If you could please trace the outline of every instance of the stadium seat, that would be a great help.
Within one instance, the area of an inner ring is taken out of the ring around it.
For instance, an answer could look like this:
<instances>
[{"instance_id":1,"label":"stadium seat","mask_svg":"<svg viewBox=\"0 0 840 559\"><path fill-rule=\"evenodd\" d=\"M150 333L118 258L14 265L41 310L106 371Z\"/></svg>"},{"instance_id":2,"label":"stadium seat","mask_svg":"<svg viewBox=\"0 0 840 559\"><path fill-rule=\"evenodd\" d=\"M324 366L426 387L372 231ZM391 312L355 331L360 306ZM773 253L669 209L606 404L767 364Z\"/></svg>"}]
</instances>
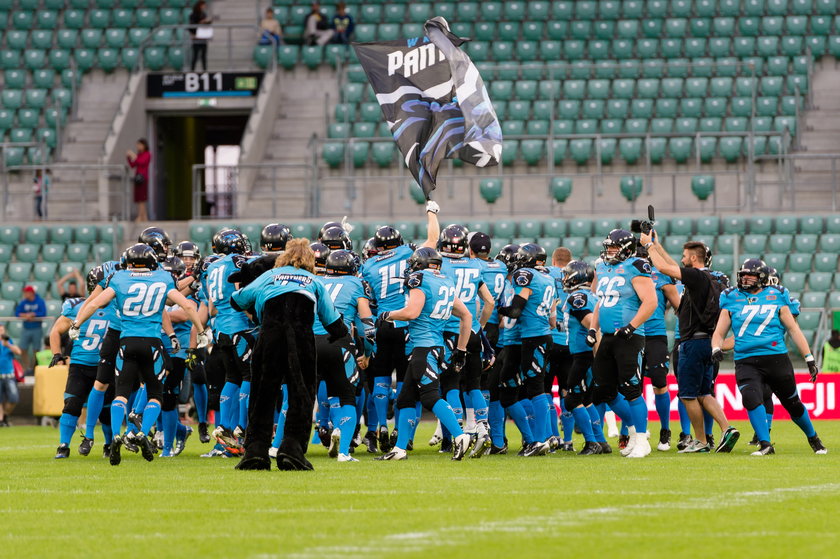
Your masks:
<instances>
[{"instance_id":1,"label":"stadium seat","mask_svg":"<svg viewBox=\"0 0 840 559\"><path fill-rule=\"evenodd\" d=\"M487 203L492 204L496 202L502 194L502 180L499 178L489 178L480 180L480 193L482 197Z\"/></svg>"},{"instance_id":2,"label":"stadium seat","mask_svg":"<svg viewBox=\"0 0 840 559\"><path fill-rule=\"evenodd\" d=\"M734 215L724 217L722 221L722 231L726 234L742 234L746 233L747 223L747 219L741 216Z\"/></svg>"},{"instance_id":3,"label":"stadium seat","mask_svg":"<svg viewBox=\"0 0 840 559\"><path fill-rule=\"evenodd\" d=\"M836 254L820 253L814 254L814 267L817 272L828 272L833 273L837 271L837 265L838 263Z\"/></svg>"},{"instance_id":4,"label":"stadium seat","mask_svg":"<svg viewBox=\"0 0 840 559\"><path fill-rule=\"evenodd\" d=\"M808 286L810 291L820 291L825 292L830 290L833 282L833 274L830 272L813 272L808 275Z\"/></svg>"},{"instance_id":5,"label":"stadium seat","mask_svg":"<svg viewBox=\"0 0 840 559\"><path fill-rule=\"evenodd\" d=\"M24 243L18 245L15 251L15 254L18 261L23 262L32 262L36 261L39 251L38 245L28 243Z\"/></svg>"},{"instance_id":6,"label":"stadium seat","mask_svg":"<svg viewBox=\"0 0 840 559\"><path fill-rule=\"evenodd\" d=\"M826 300L826 291L807 291L802 294L801 301L803 308L821 308L825 306Z\"/></svg>"},{"instance_id":7,"label":"stadium seat","mask_svg":"<svg viewBox=\"0 0 840 559\"><path fill-rule=\"evenodd\" d=\"M794 253L790 255L789 262L789 270L796 272L809 272L811 269L811 264L813 256L810 254ZM836 258L834 258L834 266L836 269Z\"/></svg>"},{"instance_id":8,"label":"stadium seat","mask_svg":"<svg viewBox=\"0 0 840 559\"><path fill-rule=\"evenodd\" d=\"M583 255L586 244L586 240L582 237L573 237L572 236L563 238L562 245L570 250L572 254L579 257Z\"/></svg>"},{"instance_id":9,"label":"stadium seat","mask_svg":"<svg viewBox=\"0 0 840 559\"><path fill-rule=\"evenodd\" d=\"M821 252L832 253L836 253L840 252L840 235L836 234L823 234L820 238L820 246L819 248Z\"/></svg>"},{"instance_id":10,"label":"stadium seat","mask_svg":"<svg viewBox=\"0 0 840 559\"><path fill-rule=\"evenodd\" d=\"M30 277L32 269L32 263L28 262L16 262L9 264L6 272L9 279L16 282L27 282Z\"/></svg>"},{"instance_id":11,"label":"stadium seat","mask_svg":"<svg viewBox=\"0 0 840 559\"><path fill-rule=\"evenodd\" d=\"M45 262L59 262L64 258L65 246L62 244L46 244L42 246L41 256Z\"/></svg>"}]
</instances>

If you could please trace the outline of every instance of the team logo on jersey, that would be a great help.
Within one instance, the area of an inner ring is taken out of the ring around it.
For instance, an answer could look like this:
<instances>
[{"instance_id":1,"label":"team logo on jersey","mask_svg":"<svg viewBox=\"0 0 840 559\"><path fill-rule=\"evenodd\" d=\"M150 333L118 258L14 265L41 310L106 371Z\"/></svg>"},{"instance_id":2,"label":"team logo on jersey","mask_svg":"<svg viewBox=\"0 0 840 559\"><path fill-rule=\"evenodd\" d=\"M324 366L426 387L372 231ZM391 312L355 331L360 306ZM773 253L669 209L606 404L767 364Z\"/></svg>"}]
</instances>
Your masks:
<instances>
[{"instance_id":1,"label":"team logo on jersey","mask_svg":"<svg viewBox=\"0 0 840 559\"><path fill-rule=\"evenodd\" d=\"M585 294L577 294L572 298L571 303L572 307L578 309L583 308L586 302L586 298Z\"/></svg>"},{"instance_id":2,"label":"team logo on jersey","mask_svg":"<svg viewBox=\"0 0 840 559\"><path fill-rule=\"evenodd\" d=\"M774 295L768 295L766 298L766 300L770 301L771 300L775 300L778 298Z\"/></svg>"},{"instance_id":3,"label":"team logo on jersey","mask_svg":"<svg viewBox=\"0 0 840 559\"><path fill-rule=\"evenodd\" d=\"M758 302L758 298L756 297L750 297L747 299L749 303L754 303Z\"/></svg>"},{"instance_id":4,"label":"team logo on jersey","mask_svg":"<svg viewBox=\"0 0 840 559\"><path fill-rule=\"evenodd\" d=\"M651 274L652 272L652 270L650 264L646 262L643 262L642 265L642 269L644 273Z\"/></svg>"},{"instance_id":5,"label":"team logo on jersey","mask_svg":"<svg viewBox=\"0 0 840 559\"><path fill-rule=\"evenodd\" d=\"M422 274L412 274L407 281L407 286L411 289L417 288L421 286L422 282Z\"/></svg>"},{"instance_id":6,"label":"team logo on jersey","mask_svg":"<svg viewBox=\"0 0 840 559\"><path fill-rule=\"evenodd\" d=\"M529 285L531 278L527 275L525 274L521 274L517 276L516 281L517 285L524 287Z\"/></svg>"}]
</instances>

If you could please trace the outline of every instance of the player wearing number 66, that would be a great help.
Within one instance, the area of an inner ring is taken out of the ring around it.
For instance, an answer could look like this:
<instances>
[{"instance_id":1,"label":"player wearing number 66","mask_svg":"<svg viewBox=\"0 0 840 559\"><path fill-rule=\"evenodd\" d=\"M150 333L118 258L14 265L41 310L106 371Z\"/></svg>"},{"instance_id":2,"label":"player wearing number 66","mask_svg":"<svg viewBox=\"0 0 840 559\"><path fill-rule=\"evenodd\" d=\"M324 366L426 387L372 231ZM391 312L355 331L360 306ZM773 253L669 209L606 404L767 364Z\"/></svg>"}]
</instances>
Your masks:
<instances>
[{"instance_id":1,"label":"player wearing number 66","mask_svg":"<svg viewBox=\"0 0 840 559\"><path fill-rule=\"evenodd\" d=\"M182 307L198 332L198 347L206 346L208 339L194 306L176 288L171 274L159 268L155 251L146 244L135 244L126 250L124 255L125 269L116 272L102 292L80 310L69 331L70 338L76 340L80 335L80 328L96 311L115 299L122 322L116 377L116 395L111 407L111 424L115 434L110 451L110 463L117 466L121 460L120 451L123 441L120 430L126 415L128 397L136 385L143 381L147 389L148 403L144 410L141 432L127 436L141 448L144 458L150 462L155 454L152 444L145 435L156 422L159 415L162 395L163 349L160 337L164 308L167 300Z\"/></svg>"}]
</instances>

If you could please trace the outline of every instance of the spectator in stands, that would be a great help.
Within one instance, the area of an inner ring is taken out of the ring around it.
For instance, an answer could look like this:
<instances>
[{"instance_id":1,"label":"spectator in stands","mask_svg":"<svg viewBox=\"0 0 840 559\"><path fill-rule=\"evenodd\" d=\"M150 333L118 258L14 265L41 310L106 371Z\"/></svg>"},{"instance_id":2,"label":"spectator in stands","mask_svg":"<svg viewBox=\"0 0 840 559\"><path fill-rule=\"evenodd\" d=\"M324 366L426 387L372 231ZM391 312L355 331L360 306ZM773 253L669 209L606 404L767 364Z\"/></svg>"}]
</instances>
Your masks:
<instances>
[{"instance_id":1,"label":"spectator in stands","mask_svg":"<svg viewBox=\"0 0 840 559\"><path fill-rule=\"evenodd\" d=\"M75 269L70 272L59 279L57 283L57 289L63 302L64 301L70 298L83 297L80 291L80 286L84 285L84 280L78 270ZM65 283L67 283L67 287L65 289Z\"/></svg>"},{"instance_id":2,"label":"spectator in stands","mask_svg":"<svg viewBox=\"0 0 840 559\"><path fill-rule=\"evenodd\" d=\"M53 358L53 354L50 348L50 340L49 336L45 336L43 343L43 347L45 348L35 353L36 361L36 365L39 366L49 367L50 364ZM62 355L64 351L64 345L62 342Z\"/></svg>"},{"instance_id":3,"label":"spectator in stands","mask_svg":"<svg viewBox=\"0 0 840 559\"><path fill-rule=\"evenodd\" d=\"M192 39L192 51L191 70L195 71L196 64L200 57L203 70L207 72L207 38L199 37L198 29L197 25L208 25L212 23L212 18L209 17L206 11L206 1L200 0L194 4L191 14L189 17L189 22L193 27L188 28Z\"/></svg>"},{"instance_id":4,"label":"spectator in stands","mask_svg":"<svg viewBox=\"0 0 840 559\"><path fill-rule=\"evenodd\" d=\"M284 44L281 27L279 21L275 18L273 8L266 8L265 15L260 24L260 28L259 45L270 45L275 44L279 46Z\"/></svg>"},{"instance_id":5,"label":"spectator in stands","mask_svg":"<svg viewBox=\"0 0 840 559\"><path fill-rule=\"evenodd\" d=\"M7 334L5 329L5 325L0 324L0 426L10 426L6 416L12 412L19 399L17 384L14 373L14 355L21 355L21 350Z\"/></svg>"},{"instance_id":6,"label":"spectator in stands","mask_svg":"<svg viewBox=\"0 0 840 559\"><path fill-rule=\"evenodd\" d=\"M351 14L347 13L345 2L339 2L337 6L336 13L333 18L332 23L334 32L333 41L335 43L349 45L351 36L354 30L354 20Z\"/></svg>"},{"instance_id":7,"label":"spectator in stands","mask_svg":"<svg viewBox=\"0 0 840 559\"><path fill-rule=\"evenodd\" d=\"M34 205L37 218L42 220L47 218L47 198L51 180L51 173L48 169L44 174L41 169L38 169L33 180Z\"/></svg>"},{"instance_id":8,"label":"spectator in stands","mask_svg":"<svg viewBox=\"0 0 840 559\"><path fill-rule=\"evenodd\" d=\"M126 155L129 166L135 169L134 181L134 201L137 205L138 212L135 222L144 222L148 221L147 204L148 196L149 167L151 159L148 143L144 138L140 138L136 143L137 153L127 149Z\"/></svg>"},{"instance_id":9,"label":"spectator in stands","mask_svg":"<svg viewBox=\"0 0 840 559\"><path fill-rule=\"evenodd\" d=\"M832 329L830 338L825 343L823 347L823 353L822 370L825 372L840 372L840 331Z\"/></svg>"},{"instance_id":10,"label":"spectator in stands","mask_svg":"<svg viewBox=\"0 0 840 559\"><path fill-rule=\"evenodd\" d=\"M312 2L312 7L311 11L306 17L304 25L304 35L305 43L311 46L318 45L323 46L330 42L333 36L334 32L331 28L326 15L321 10L319 2Z\"/></svg>"},{"instance_id":11,"label":"spectator in stands","mask_svg":"<svg viewBox=\"0 0 840 559\"><path fill-rule=\"evenodd\" d=\"M30 373L34 366L34 353L40 350L43 337L43 319L46 315L46 305L44 299L38 295L33 286L27 285L22 290L23 298L18 304L15 310L15 315L23 320L23 329L21 333L19 346L22 351L21 361L25 369Z\"/></svg>"}]
</instances>

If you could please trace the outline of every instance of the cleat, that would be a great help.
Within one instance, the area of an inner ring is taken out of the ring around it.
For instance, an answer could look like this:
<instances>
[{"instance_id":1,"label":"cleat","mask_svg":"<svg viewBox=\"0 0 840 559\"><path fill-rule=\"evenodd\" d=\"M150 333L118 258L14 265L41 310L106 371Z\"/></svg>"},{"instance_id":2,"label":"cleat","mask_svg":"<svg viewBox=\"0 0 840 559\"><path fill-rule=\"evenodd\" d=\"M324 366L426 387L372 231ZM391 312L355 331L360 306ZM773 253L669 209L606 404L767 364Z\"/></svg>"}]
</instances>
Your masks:
<instances>
[{"instance_id":1,"label":"cleat","mask_svg":"<svg viewBox=\"0 0 840 559\"><path fill-rule=\"evenodd\" d=\"M119 465L121 461L121 447L123 444L123 437L119 435L115 435L112 442L110 447L109 458L110 465L115 466Z\"/></svg>"},{"instance_id":2,"label":"cleat","mask_svg":"<svg viewBox=\"0 0 840 559\"><path fill-rule=\"evenodd\" d=\"M227 457L228 455L225 450L224 446L217 442L211 450L204 454L199 456L203 458L218 457Z\"/></svg>"},{"instance_id":3,"label":"cleat","mask_svg":"<svg viewBox=\"0 0 840 559\"><path fill-rule=\"evenodd\" d=\"M271 460L265 456L252 456L250 457L244 457L239 461L235 467L236 470L253 471L271 471Z\"/></svg>"},{"instance_id":4,"label":"cleat","mask_svg":"<svg viewBox=\"0 0 840 559\"><path fill-rule=\"evenodd\" d=\"M549 450L549 446L547 442L533 442L525 452L524 457L543 456L547 454Z\"/></svg>"},{"instance_id":5,"label":"cleat","mask_svg":"<svg viewBox=\"0 0 840 559\"><path fill-rule=\"evenodd\" d=\"M824 455L828 453L827 449L822 443L820 439L816 434L812 437L808 437L808 441L811 447L815 454L820 455Z\"/></svg>"},{"instance_id":6,"label":"cleat","mask_svg":"<svg viewBox=\"0 0 840 559\"><path fill-rule=\"evenodd\" d=\"M409 440L407 444L406 450L409 451L413 451L414 449L413 440Z\"/></svg>"},{"instance_id":7,"label":"cleat","mask_svg":"<svg viewBox=\"0 0 840 559\"><path fill-rule=\"evenodd\" d=\"M362 440L360 436L360 429L358 425L357 426L350 444L351 453L358 447L362 445Z\"/></svg>"},{"instance_id":8,"label":"cleat","mask_svg":"<svg viewBox=\"0 0 840 559\"><path fill-rule=\"evenodd\" d=\"M242 439L245 435L245 431L239 426L237 426L233 431L233 435L238 439Z\"/></svg>"},{"instance_id":9,"label":"cleat","mask_svg":"<svg viewBox=\"0 0 840 559\"><path fill-rule=\"evenodd\" d=\"M581 456L596 455L602 453L602 449L600 444L596 442L585 442L583 449L577 454Z\"/></svg>"},{"instance_id":10,"label":"cleat","mask_svg":"<svg viewBox=\"0 0 840 559\"><path fill-rule=\"evenodd\" d=\"M390 451L380 456L373 458L378 461L388 461L407 460L408 456L405 450L399 448L395 448Z\"/></svg>"},{"instance_id":11,"label":"cleat","mask_svg":"<svg viewBox=\"0 0 840 559\"><path fill-rule=\"evenodd\" d=\"M691 443L693 439L688 433L680 432L679 436L679 440L677 446L678 451L682 451Z\"/></svg>"},{"instance_id":12,"label":"cleat","mask_svg":"<svg viewBox=\"0 0 840 559\"><path fill-rule=\"evenodd\" d=\"M269 448L268 454L271 459L275 459L277 455L278 449L279 448L274 447L270 447L272 448Z\"/></svg>"},{"instance_id":13,"label":"cleat","mask_svg":"<svg viewBox=\"0 0 840 559\"><path fill-rule=\"evenodd\" d=\"M621 448L619 452L621 456L627 457L633 450L638 441L638 437L636 436L635 429L631 428L625 444L624 448ZM619 446L621 445L621 436L618 441L620 441Z\"/></svg>"},{"instance_id":14,"label":"cleat","mask_svg":"<svg viewBox=\"0 0 840 559\"><path fill-rule=\"evenodd\" d=\"M130 438L127 432L122 438L121 443L125 448L127 450L136 454L140 450L138 446L134 440Z\"/></svg>"},{"instance_id":15,"label":"cleat","mask_svg":"<svg viewBox=\"0 0 840 559\"><path fill-rule=\"evenodd\" d=\"M173 453L174 456L177 456L182 453L185 448L186 441L191 435L193 431L190 426L186 426L185 431L183 437L176 435L175 447Z\"/></svg>"},{"instance_id":16,"label":"cleat","mask_svg":"<svg viewBox=\"0 0 840 559\"><path fill-rule=\"evenodd\" d=\"M671 431L667 429L660 429L659 442L657 446L657 451L669 451L671 447L670 443L671 441Z\"/></svg>"},{"instance_id":17,"label":"cleat","mask_svg":"<svg viewBox=\"0 0 840 559\"><path fill-rule=\"evenodd\" d=\"M474 447L470 455L470 458L480 458L486 454L488 450L492 445L492 442L489 435L485 434L478 438Z\"/></svg>"},{"instance_id":18,"label":"cleat","mask_svg":"<svg viewBox=\"0 0 840 559\"><path fill-rule=\"evenodd\" d=\"M54 457L56 459L60 459L69 458L70 454L70 450L69 445L65 444L61 444L57 449L56 453Z\"/></svg>"},{"instance_id":19,"label":"cleat","mask_svg":"<svg viewBox=\"0 0 840 559\"><path fill-rule=\"evenodd\" d=\"M337 461L338 462L359 462L359 460L353 457L348 454L338 454Z\"/></svg>"},{"instance_id":20,"label":"cleat","mask_svg":"<svg viewBox=\"0 0 840 559\"><path fill-rule=\"evenodd\" d=\"M641 436L637 435L636 445L635 443L632 450L626 457L631 458L642 458L648 456L651 452L651 447L646 433L642 433Z\"/></svg>"},{"instance_id":21,"label":"cleat","mask_svg":"<svg viewBox=\"0 0 840 559\"><path fill-rule=\"evenodd\" d=\"M199 423L198 425L199 441L203 444L209 443L211 439L208 430L208 426L206 422L204 423Z\"/></svg>"},{"instance_id":22,"label":"cleat","mask_svg":"<svg viewBox=\"0 0 840 559\"><path fill-rule=\"evenodd\" d=\"M501 447L499 447L493 444L491 444L491 446L489 450L489 454L492 455L500 455L507 454L508 449L507 444L505 444Z\"/></svg>"},{"instance_id":23,"label":"cleat","mask_svg":"<svg viewBox=\"0 0 840 559\"><path fill-rule=\"evenodd\" d=\"M397 442L398 434L398 429L395 428L390 434L389 442L391 448L395 447Z\"/></svg>"},{"instance_id":24,"label":"cleat","mask_svg":"<svg viewBox=\"0 0 840 559\"><path fill-rule=\"evenodd\" d=\"M213 432L214 437L223 448L223 450L235 455L242 455L242 448L234 434L228 429L219 425Z\"/></svg>"},{"instance_id":25,"label":"cleat","mask_svg":"<svg viewBox=\"0 0 840 559\"><path fill-rule=\"evenodd\" d=\"M108 458L110 457L111 449L111 445L107 443L106 442L103 446L103 456L104 458Z\"/></svg>"},{"instance_id":26,"label":"cleat","mask_svg":"<svg viewBox=\"0 0 840 559\"><path fill-rule=\"evenodd\" d=\"M748 445L753 446L759 446L760 440L759 442L758 435L754 433L753 438L749 441Z\"/></svg>"},{"instance_id":27,"label":"cleat","mask_svg":"<svg viewBox=\"0 0 840 559\"><path fill-rule=\"evenodd\" d=\"M89 455L93 447L93 439L87 438L88 437L83 437L82 441L79 446L78 451L80 455L85 456Z\"/></svg>"},{"instance_id":28,"label":"cleat","mask_svg":"<svg viewBox=\"0 0 840 559\"><path fill-rule=\"evenodd\" d=\"M618 447L620 450L624 450L628 445L630 439L629 435L619 435Z\"/></svg>"},{"instance_id":29,"label":"cleat","mask_svg":"<svg viewBox=\"0 0 840 559\"><path fill-rule=\"evenodd\" d=\"M704 444L697 440L692 440L690 444L686 446L683 450L679 450L678 453L708 453L712 450L711 446L707 443Z\"/></svg>"},{"instance_id":30,"label":"cleat","mask_svg":"<svg viewBox=\"0 0 840 559\"><path fill-rule=\"evenodd\" d=\"M328 427L324 426L318 428L317 436L321 443L325 448L329 448L331 432Z\"/></svg>"},{"instance_id":31,"label":"cleat","mask_svg":"<svg viewBox=\"0 0 840 559\"><path fill-rule=\"evenodd\" d=\"M159 450L163 450L164 440L163 431L156 431L154 435L150 438L154 444L154 447Z\"/></svg>"},{"instance_id":32,"label":"cleat","mask_svg":"<svg viewBox=\"0 0 840 559\"><path fill-rule=\"evenodd\" d=\"M174 454L170 450L166 449L164 449L161 454L160 458L173 458Z\"/></svg>"},{"instance_id":33,"label":"cleat","mask_svg":"<svg viewBox=\"0 0 840 559\"><path fill-rule=\"evenodd\" d=\"M460 461L464 457L467 452L469 448L471 439L470 435L466 434L463 434L455 437L453 455L452 460L456 461Z\"/></svg>"},{"instance_id":34,"label":"cleat","mask_svg":"<svg viewBox=\"0 0 840 559\"><path fill-rule=\"evenodd\" d=\"M383 425L379 427L378 435L379 449L384 453L388 453L392 449L392 445L390 443L390 439L387 427Z\"/></svg>"},{"instance_id":35,"label":"cleat","mask_svg":"<svg viewBox=\"0 0 840 559\"><path fill-rule=\"evenodd\" d=\"M566 452L575 452L574 445L573 447L573 442L569 441L571 442L563 442L560 446L560 450Z\"/></svg>"},{"instance_id":36,"label":"cleat","mask_svg":"<svg viewBox=\"0 0 840 559\"><path fill-rule=\"evenodd\" d=\"M561 440L557 437L555 436L551 436L548 441L550 449L550 452L554 452L560 448L562 444Z\"/></svg>"},{"instance_id":37,"label":"cleat","mask_svg":"<svg viewBox=\"0 0 840 559\"><path fill-rule=\"evenodd\" d=\"M440 446L439 453L451 453L453 450L453 445L451 437L447 438L441 440Z\"/></svg>"},{"instance_id":38,"label":"cleat","mask_svg":"<svg viewBox=\"0 0 840 559\"><path fill-rule=\"evenodd\" d=\"M333 429L330 438L330 442L328 452L328 456L331 458L336 458L339 453L340 433L340 429Z\"/></svg>"},{"instance_id":39,"label":"cleat","mask_svg":"<svg viewBox=\"0 0 840 559\"><path fill-rule=\"evenodd\" d=\"M775 450L773 445L769 442L765 441L759 441L759 449L751 453L751 456L763 456L773 454L775 454Z\"/></svg>"},{"instance_id":40,"label":"cleat","mask_svg":"<svg viewBox=\"0 0 840 559\"><path fill-rule=\"evenodd\" d=\"M715 449L715 453L730 453L740 437L740 432L734 427L731 426L722 434L720 443ZM713 440L709 440L709 446L714 448L714 444Z\"/></svg>"},{"instance_id":41,"label":"cleat","mask_svg":"<svg viewBox=\"0 0 840 559\"><path fill-rule=\"evenodd\" d=\"M612 454L613 451L609 443L605 441L606 442L600 442L598 443L601 448L601 453L599 454Z\"/></svg>"},{"instance_id":42,"label":"cleat","mask_svg":"<svg viewBox=\"0 0 840 559\"><path fill-rule=\"evenodd\" d=\"M368 431L362 441L365 445L368 453L376 454L378 451L378 442L375 433L372 431Z\"/></svg>"},{"instance_id":43,"label":"cleat","mask_svg":"<svg viewBox=\"0 0 840 559\"><path fill-rule=\"evenodd\" d=\"M155 452L154 445L150 439L141 432L134 436L134 441L140 448L141 453L144 459L150 462L153 461Z\"/></svg>"},{"instance_id":44,"label":"cleat","mask_svg":"<svg viewBox=\"0 0 840 559\"><path fill-rule=\"evenodd\" d=\"M707 434L706 437L708 443L713 450L715 447L715 442L714 435L712 434Z\"/></svg>"},{"instance_id":45,"label":"cleat","mask_svg":"<svg viewBox=\"0 0 840 559\"><path fill-rule=\"evenodd\" d=\"M441 443L443 439L442 435L436 432L430 439L428 444L433 447L438 445L441 444Z\"/></svg>"},{"instance_id":46,"label":"cleat","mask_svg":"<svg viewBox=\"0 0 840 559\"><path fill-rule=\"evenodd\" d=\"M128 420L139 432L142 428L142 414L137 414L132 411L128 413Z\"/></svg>"}]
</instances>

